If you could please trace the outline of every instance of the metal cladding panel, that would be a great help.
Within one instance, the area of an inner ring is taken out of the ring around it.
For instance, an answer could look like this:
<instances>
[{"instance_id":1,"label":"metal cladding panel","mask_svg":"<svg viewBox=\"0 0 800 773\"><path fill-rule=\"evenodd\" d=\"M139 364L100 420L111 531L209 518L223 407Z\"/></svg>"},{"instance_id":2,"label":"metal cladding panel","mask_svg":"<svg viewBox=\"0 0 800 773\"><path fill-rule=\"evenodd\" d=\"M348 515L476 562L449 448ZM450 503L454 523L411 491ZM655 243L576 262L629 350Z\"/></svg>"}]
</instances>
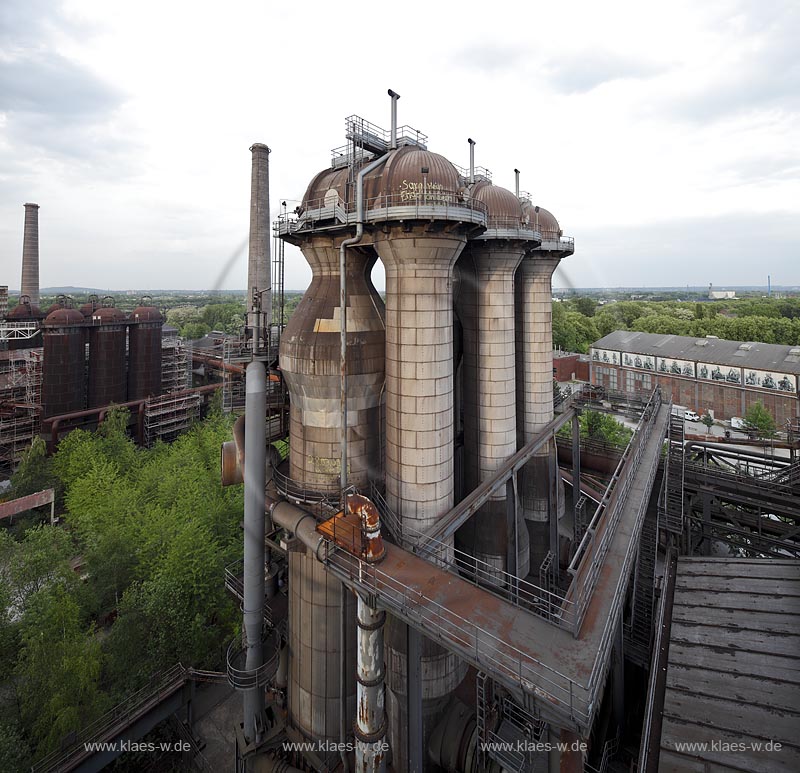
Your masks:
<instances>
[{"instance_id":1,"label":"metal cladding panel","mask_svg":"<svg viewBox=\"0 0 800 773\"><path fill-rule=\"evenodd\" d=\"M158 309L151 307L138 307L132 314L132 320L137 323L130 327L128 358L128 401L161 394L162 346L162 317Z\"/></svg>"},{"instance_id":2,"label":"metal cladding panel","mask_svg":"<svg viewBox=\"0 0 800 773\"><path fill-rule=\"evenodd\" d=\"M365 178L365 196L368 208L385 206L379 197L387 197L399 203L405 196L411 201L418 197L424 188L432 198L437 190L453 193L462 187L460 176L453 164L441 155L409 146L405 146L391 153L385 164Z\"/></svg>"},{"instance_id":3,"label":"metal cladding panel","mask_svg":"<svg viewBox=\"0 0 800 773\"><path fill-rule=\"evenodd\" d=\"M339 239L314 237L300 246L314 273L311 283L281 337L281 366L291 398L290 477L314 490L338 489L340 480L340 427L341 417L340 382ZM347 322L348 396L348 469L351 483L361 487L380 475L380 409L384 376L385 333L383 303L366 275L376 259L372 248L350 248L347 254L348 318Z\"/></svg>"},{"instance_id":4,"label":"metal cladding panel","mask_svg":"<svg viewBox=\"0 0 800 773\"><path fill-rule=\"evenodd\" d=\"M531 206L528 213L530 225L541 234L543 241L555 241L559 239L561 235L561 230L558 222L554 215L544 208L538 207L538 213L535 207Z\"/></svg>"},{"instance_id":5,"label":"metal cladding panel","mask_svg":"<svg viewBox=\"0 0 800 773\"><path fill-rule=\"evenodd\" d=\"M95 407L125 402L127 392L125 359L126 351L126 328L121 323L90 328L89 336L89 352L88 407Z\"/></svg>"},{"instance_id":6,"label":"metal cladding panel","mask_svg":"<svg viewBox=\"0 0 800 773\"><path fill-rule=\"evenodd\" d=\"M342 650L340 617L343 588L342 584L326 572L324 566L314 558L302 552L289 552L289 651L290 655L289 678L289 713L291 722L307 736L317 739L338 739L341 707L341 667ZM356 652L355 597L345 590L345 615L347 632L344 649L346 682L345 687L347 698L349 723L355 711L356 684L355 680Z\"/></svg>"},{"instance_id":7,"label":"metal cladding panel","mask_svg":"<svg viewBox=\"0 0 800 773\"><path fill-rule=\"evenodd\" d=\"M45 418L84 409L85 405L86 386L85 381L85 351L83 331L80 327L45 329L44 336L42 395L42 410Z\"/></svg>"},{"instance_id":8,"label":"metal cladding panel","mask_svg":"<svg viewBox=\"0 0 800 773\"><path fill-rule=\"evenodd\" d=\"M317 174L310 182L302 200L302 207L306 209L319 207L329 190L335 190L338 194L341 202L347 202L349 190L348 184L349 168L344 167L340 169L326 169Z\"/></svg>"},{"instance_id":9,"label":"metal cladding panel","mask_svg":"<svg viewBox=\"0 0 800 773\"><path fill-rule=\"evenodd\" d=\"M480 181L471 189L473 198L486 204L489 225L491 229L493 219L510 224L516 222L518 227L523 224L523 213L522 206L518 198L509 190L492 184L486 181Z\"/></svg>"}]
</instances>

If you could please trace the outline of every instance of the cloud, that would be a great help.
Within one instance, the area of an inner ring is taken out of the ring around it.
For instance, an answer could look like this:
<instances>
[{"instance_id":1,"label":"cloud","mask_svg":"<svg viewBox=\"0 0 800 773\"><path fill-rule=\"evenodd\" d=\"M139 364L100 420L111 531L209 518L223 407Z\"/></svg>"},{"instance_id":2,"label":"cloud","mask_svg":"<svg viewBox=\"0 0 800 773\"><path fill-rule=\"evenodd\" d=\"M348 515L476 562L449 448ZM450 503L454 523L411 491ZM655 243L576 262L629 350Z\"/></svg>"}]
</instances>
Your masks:
<instances>
[{"instance_id":1,"label":"cloud","mask_svg":"<svg viewBox=\"0 0 800 773\"><path fill-rule=\"evenodd\" d=\"M720 285L743 285L766 284L766 275L771 273L774 284L800 285L800 234L797 229L797 215L789 212L748 212L701 218L682 218L634 226L622 226L575 229L575 254L563 263L574 286L674 286L678 284L703 285L709 282Z\"/></svg>"},{"instance_id":2,"label":"cloud","mask_svg":"<svg viewBox=\"0 0 800 773\"><path fill-rule=\"evenodd\" d=\"M567 94L578 94L588 92L607 82L624 79L645 79L660 74L665 68L654 63L602 50L587 51L578 54L564 55L545 63L544 71L552 87L557 91Z\"/></svg>"},{"instance_id":3,"label":"cloud","mask_svg":"<svg viewBox=\"0 0 800 773\"><path fill-rule=\"evenodd\" d=\"M497 77L506 73L523 71L530 62L530 52L525 46L510 44L488 43L481 43L462 48L451 57L453 67L469 69L485 76Z\"/></svg>"},{"instance_id":4,"label":"cloud","mask_svg":"<svg viewBox=\"0 0 800 773\"><path fill-rule=\"evenodd\" d=\"M79 65L55 53L36 52L10 61L0 61L0 110L7 113L21 113L46 115L56 120L76 121L94 119L115 108L122 100L122 94Z\"/></svg>"},{"instance_id":5,"label":"cloud","mask_svg":"<svg viewBox=\"0 0 800 773\"><path fill-rule=\"evenodd\" d=\"M740 11L720 23L719 34L737 45L728 45L726 54L693 75L691 82L672 98L672 109L677 116L690 121L704 123L758 110L771 110L783 114L800 110L800 57L797 52L800 38L800 7L795 3L755 3L740 7Z\"/></svg>"}]
</instances>

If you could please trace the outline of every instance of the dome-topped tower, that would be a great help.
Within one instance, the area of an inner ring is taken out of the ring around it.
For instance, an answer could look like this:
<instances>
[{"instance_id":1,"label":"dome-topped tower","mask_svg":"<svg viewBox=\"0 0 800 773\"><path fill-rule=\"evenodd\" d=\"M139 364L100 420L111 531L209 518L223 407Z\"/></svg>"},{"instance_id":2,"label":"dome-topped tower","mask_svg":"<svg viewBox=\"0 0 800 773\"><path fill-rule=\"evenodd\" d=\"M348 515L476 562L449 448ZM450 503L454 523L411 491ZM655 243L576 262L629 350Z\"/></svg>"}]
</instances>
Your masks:
<instances>
[{"instance_id":1,"label":"dome-topped tower","mask_svg":"<svg viewBox=\"0 0 800 773\"><path fill-rule=\"evenodd\" d=\"M572 254L574 247L571 239L565 239L556 217L548 210L525 201L524 206L531 226L541 235L541 245L527 254L515 274L515 304L517 335L516 355L517 427L519 447L529 442L553 419L552 358L552 275L562 258ZM551 471L556 469L554 443L544 447L522 468L520 476L520 498L530 537L531 572L538 577L539 567L549 551L559 555L559 545L550 543L555 530L550 528L548 521L552 517L549 492ZM559 518L564 514L564 495L559 495ZM560 478L555 485L563 488Z\"/></svg>"},{"instance_id":2,"label":"dome-topped tower","mask_svg":"<svg viewBox=\"0 0 800 773\"><path fill-rule=\"evenodd\" d=\"M464 284L457 301L457 308L463 331L462 391L464 403L464 495L495 474L504 461L516 452L516 401L514 375L515 357L514 274L526 252L539 245L539 237L526 221L520 201L511 191L481 179L470 188L471 196L487 207L487 230L469 241L457 265ZM521 517L515 561L509 562L508 547L515 535L508 534L506 490L502 488L457 534L457 547L475 558L477 574L492 584L504 586L512 583L508 576L525 577L529 569L529 548L526 530Z\"/></svg>"}]
</instances>

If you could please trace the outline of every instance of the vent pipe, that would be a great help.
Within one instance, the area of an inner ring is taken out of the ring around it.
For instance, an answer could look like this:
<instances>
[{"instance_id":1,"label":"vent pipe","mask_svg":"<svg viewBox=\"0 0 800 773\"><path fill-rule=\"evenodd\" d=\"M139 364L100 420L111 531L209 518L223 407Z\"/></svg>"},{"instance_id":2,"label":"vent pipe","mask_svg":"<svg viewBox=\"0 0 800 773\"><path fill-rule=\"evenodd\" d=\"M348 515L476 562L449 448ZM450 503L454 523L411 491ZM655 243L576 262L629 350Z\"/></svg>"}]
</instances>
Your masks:
<instances>
[{"instance_id":1,"label":"vent pipe","mask_svg":"<svg viewBox=\"0 0 800 773\"><path fill-rule=\"evenodd\" d=\"M254 352L259 349L259 341L264 328L268 328L271 321L271 268L270 245L269 159L270 149L265 144L255 143L250 148L252 160L249 245L248 270L248 325L252 331Z\"/></svg>"},{"instance_id":2,"label":"vent pipe","mask_svg":"<svg viewBox=\"0 0 800 773\"><path fill-rule=\"evenodd\" d=\"M520 192L520 170L515 168L514 170L515 176L515 195L519 200Z\"/></svg>"},{"instance_id":3,"label":"vent pipe","mask_svg":"<svg viewBox=\"0 0 800 773\"><path fill-rule=\"evenodd\" d=\"M244 490L244 562L243 585L243 622L246 650L245 669L249 675L257 675L263 665L263 650L262 633L265 586L265 504L266 472L266 395L267 383L266 372L263 362L253 361L247 365L245 380L246 398L245 427ZM249 743L259 740L260 726L258 718L264 709L264 690L253 678L254 687L244 692L244 735Z\"/></svg>"},{"instance_id":4,"label":"vent pipe","mask_svg":"<svg viewBox=\"0 0 800 773\"><path fill-rule=\"evenodd\" d=\"M397 101L401 96L391 89L388 89L388 94L392 100L391 105L391 136L390 149L393 150L397 149Z\"/></svg>"},{"instance_id":5,"label":"vent pipe","mask_svg":"<svg viewBox=\"0 0 800 773\"><path fill-rule=\"evenodd\" d=\"M468 142L470 146L470 156L469 179L469 184L471 185L475 182L474 169L474 147L476 143L472 138L468 138Z\"/></svg>"},{"instance_id":6,"label":"vent pipe","mask_svg":"<svg viewBox=\"0 0 800 773\"><path fill-rule=\"evenodd\" d=\"M25 210L22 265L21 288L21 295L28 295L32 305L38 306L40 301L39 284L39 252L38 213L39 205L34 203L25 203Z\"/></svg>"}]
</instances>

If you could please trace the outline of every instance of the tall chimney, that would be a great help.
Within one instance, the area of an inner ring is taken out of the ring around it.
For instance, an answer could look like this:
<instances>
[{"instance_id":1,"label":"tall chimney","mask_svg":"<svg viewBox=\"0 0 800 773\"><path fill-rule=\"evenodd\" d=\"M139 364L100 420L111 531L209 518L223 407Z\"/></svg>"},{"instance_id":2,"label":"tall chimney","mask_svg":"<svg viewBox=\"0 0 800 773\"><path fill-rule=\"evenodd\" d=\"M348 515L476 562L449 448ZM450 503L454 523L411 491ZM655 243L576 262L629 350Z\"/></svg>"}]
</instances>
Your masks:
<instances>
[{"instance_id":1,"label":"tall chimney","mask_svg":"<svg viewBox=\"0 0 800 773\"><path fill-rule=\"evenodd\" d=\"M32 305L38 306L40 297L39 288L39 249L38 226L38 213L39 205L34 203L25 203L24 234L22 264L21 289L21 295L29 295Z\"/></svg>"},{"instance_id":2,"label":"tall chimney","mask_svg":"<svg viewBox=\"0 0 800 773\"><path fill-rule=\"evenodd\" d=\"M268 330L271 319L271 269L270 246L271 234L270 223L269 180L269 157L270 149L264 144L256 143L251 146L252 160L248 275L246 304L249 311L253 311L253 298L256 293L260 299L261 317L260 322L252 314L248 324L254 328Z\"/></svg>"}]
</instances>

